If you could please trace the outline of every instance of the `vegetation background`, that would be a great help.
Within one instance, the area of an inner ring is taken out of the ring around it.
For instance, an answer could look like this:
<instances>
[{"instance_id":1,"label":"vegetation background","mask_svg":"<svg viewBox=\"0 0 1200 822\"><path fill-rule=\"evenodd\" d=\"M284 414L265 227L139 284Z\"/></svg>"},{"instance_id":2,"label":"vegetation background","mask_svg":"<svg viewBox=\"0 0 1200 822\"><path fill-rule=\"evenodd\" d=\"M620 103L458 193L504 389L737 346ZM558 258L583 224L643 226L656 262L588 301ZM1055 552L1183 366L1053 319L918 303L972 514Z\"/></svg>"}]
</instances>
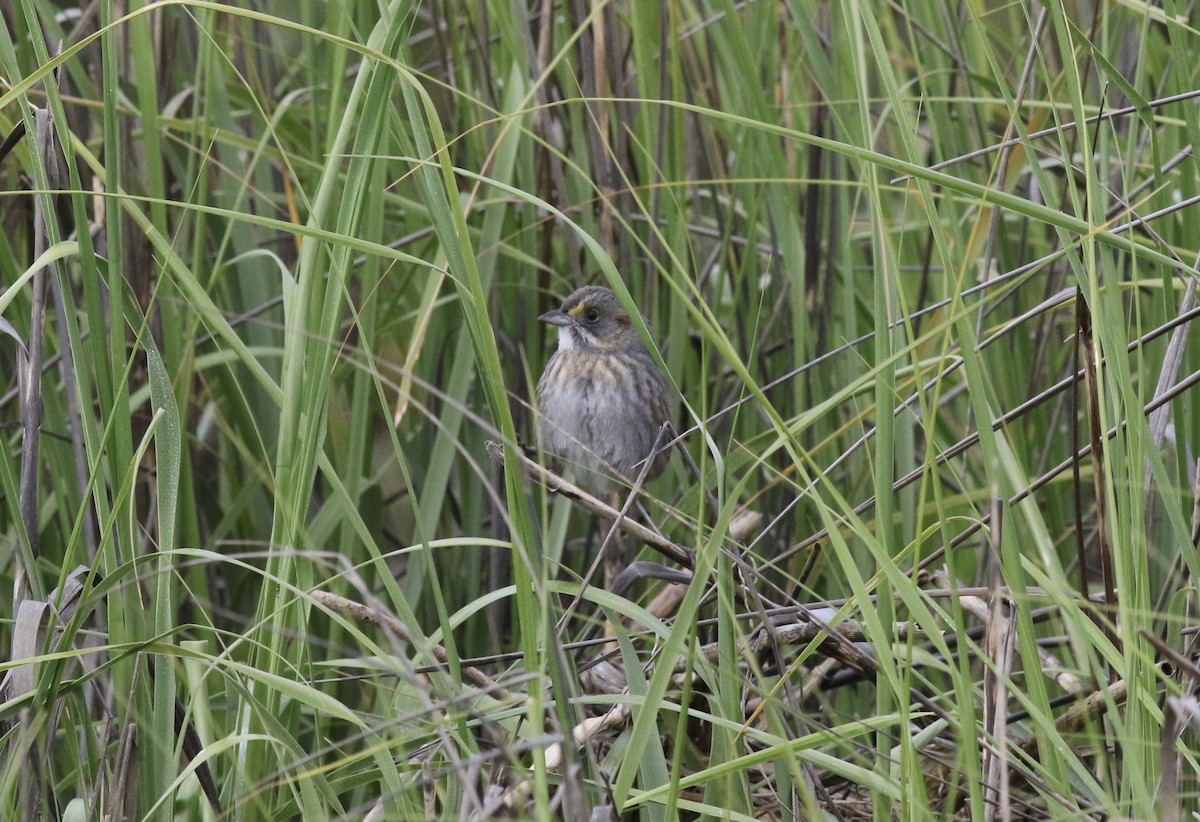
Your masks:
<instances>
[{"instance_id":1,"label":"vegetation background","mask_svg":"<svg viewBox=\"0 0 1200 822\"><path fill-rule=\"evenodd\" d=\"M1200 349L1187 330L1196 308L1200 37L1193 3L900 0L413 2L0 2L0 132L27 131L0 165L1 435L0 596L0 817L64 819L601 818L611 810L632 819L1177 818L1197 811L1194 500ZM634 515L694 554L694 576L668 608L647 608L662 584L641 581L627 599L579 584L605 532L566 495L549 495L519 467L517 442L529 440L531 390L553 342L535 317L582 282L606 282L643 313L676 389L677 455ZM614 626L628 686L605 691L586 674L605 618ZM497 463L484 443L507 444Z\"/></svg>"}]
</instances>

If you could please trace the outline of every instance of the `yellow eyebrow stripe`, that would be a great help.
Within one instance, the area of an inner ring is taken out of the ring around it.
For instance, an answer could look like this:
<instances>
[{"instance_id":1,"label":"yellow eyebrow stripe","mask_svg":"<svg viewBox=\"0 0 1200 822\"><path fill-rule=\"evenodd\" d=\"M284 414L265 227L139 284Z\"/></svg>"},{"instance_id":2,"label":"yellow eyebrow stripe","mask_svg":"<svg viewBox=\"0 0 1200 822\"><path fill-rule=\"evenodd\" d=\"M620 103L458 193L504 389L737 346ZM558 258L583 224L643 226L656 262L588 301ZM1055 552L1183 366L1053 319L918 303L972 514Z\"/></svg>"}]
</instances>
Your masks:
<instances>
[{"instance_id":1,"label":"yellow eyebrow stripe","mask_svg":"<svg viewBox=\"0 0 1200 822\"><path fill-rule=\"evenodd\" d=\"M567 313L572 316L577 316L583 313L586 308L586 304L582 303L567 311Z\"/></svg>"}]
</instances>

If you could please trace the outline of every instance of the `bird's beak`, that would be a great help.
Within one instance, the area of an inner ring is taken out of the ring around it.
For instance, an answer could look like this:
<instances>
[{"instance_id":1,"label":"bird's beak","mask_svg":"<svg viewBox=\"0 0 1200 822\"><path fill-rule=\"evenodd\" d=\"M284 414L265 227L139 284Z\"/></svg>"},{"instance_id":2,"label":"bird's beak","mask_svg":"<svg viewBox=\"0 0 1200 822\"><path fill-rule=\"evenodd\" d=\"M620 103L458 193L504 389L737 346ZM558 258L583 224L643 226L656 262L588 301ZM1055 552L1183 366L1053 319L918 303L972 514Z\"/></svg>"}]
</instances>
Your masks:
<instances>
[{"instance_id":1,"label":"bird's beak","mask_svg":"<svg viewBox=\"0 0 1200 822\"><path fill-rule=\"evenodd\" d=\"M545 313L540 316L538 320L557 327L564 327L572 324L572 318L560 308Z\"/></svg>"}]
</instances>

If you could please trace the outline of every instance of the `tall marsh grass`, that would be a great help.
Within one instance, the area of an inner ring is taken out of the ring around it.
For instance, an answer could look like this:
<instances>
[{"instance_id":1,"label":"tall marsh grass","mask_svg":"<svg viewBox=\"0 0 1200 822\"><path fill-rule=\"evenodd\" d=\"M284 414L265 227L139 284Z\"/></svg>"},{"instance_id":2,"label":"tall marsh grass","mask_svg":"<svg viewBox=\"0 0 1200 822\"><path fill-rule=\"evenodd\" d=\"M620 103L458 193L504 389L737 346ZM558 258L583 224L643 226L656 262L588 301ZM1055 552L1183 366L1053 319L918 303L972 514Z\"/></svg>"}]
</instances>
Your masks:
<instances>
[{"instance_id":1,"label":"tall marsh grass","mask_svg":"<svg viewBox=\"0 0 1200 822\"><path fill-rule=\"evenodd\" d=\"M606 808L626 819L1177 818L1197 812L1195 618L1199 344L1188 333L1197 309L1200 41L1192 5L1179 3L644 2L99 2L82 5L19 0L0 4L0 133L26 132L0 163L0 437L0 637L0 819L605 818ZM609 527L566 493L548 493L521 458L532 431L531 390L554 342L535 318L583 282L607 283L643 315L672 381L677 444L669 469L627 514L692 559L688 584L641 580L621 596L582 582Z\"/></svg>"}]
</instances>

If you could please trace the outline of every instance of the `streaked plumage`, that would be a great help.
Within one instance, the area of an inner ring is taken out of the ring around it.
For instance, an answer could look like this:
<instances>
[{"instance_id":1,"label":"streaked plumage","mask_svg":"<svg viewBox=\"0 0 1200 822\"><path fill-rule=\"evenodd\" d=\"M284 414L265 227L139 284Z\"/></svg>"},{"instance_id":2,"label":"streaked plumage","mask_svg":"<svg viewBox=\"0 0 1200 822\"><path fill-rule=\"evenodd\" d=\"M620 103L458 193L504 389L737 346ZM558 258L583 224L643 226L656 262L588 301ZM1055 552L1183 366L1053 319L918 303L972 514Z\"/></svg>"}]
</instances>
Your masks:
<instances>
[{"instance_id":1,"label":"streaked plumage","mask_svg":"<svg viewBox=\"0 0 1200 822\"><path fill-rule=\"evenodd\" d=\"M579 483L601 496L635 480L652 448L661 425L668 419L666 378L647 349L615 294L608 288L587 285L571 294L561 307L538 318L558 328L559 346L548 362L537 387L539 411L538 431L543 450L560 458L568 469L574 468ZM652 461L647 480L661 475L670 455L660 451Z\"/></svg>"}]
</instances>

